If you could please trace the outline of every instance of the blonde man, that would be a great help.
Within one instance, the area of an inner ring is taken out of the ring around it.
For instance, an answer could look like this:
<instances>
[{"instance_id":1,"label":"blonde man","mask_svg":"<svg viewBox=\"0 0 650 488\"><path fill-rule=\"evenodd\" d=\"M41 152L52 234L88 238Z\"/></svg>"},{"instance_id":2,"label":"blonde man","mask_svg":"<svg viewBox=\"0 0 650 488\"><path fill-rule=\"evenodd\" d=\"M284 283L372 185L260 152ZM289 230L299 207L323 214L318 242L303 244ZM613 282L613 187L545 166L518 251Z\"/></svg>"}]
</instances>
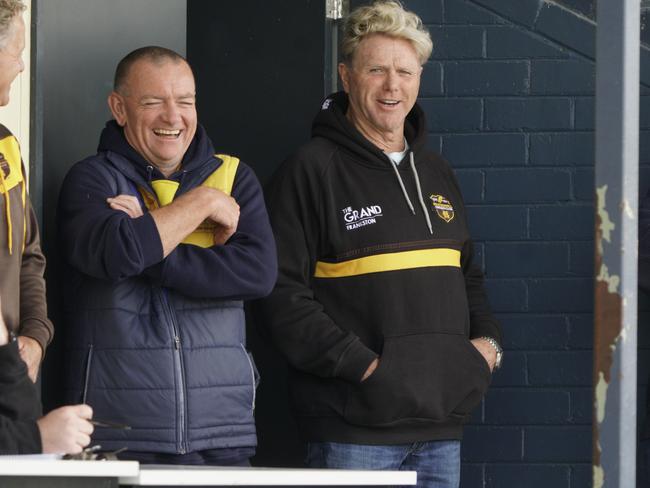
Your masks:
<instances>
[{"instance_id":1,"label":"blonde man","mask_svg":"<svg viewBox=\"0 0 650 488\"><path fill-rule=\"evenodd\" d=\"M342 47L343 61L338 68L345 92L333 94L324 103L313 124L312 139L284 163L269 193L269 208L279 254L279 280L271 296L260 306L272 340L286 354L291 365L292 402L302 433L308 441L308 463L311 467L418 470L418 486L449 488L459 486L461 429L486 391L501 357L500 332L485 297L482 272L472 264L472 249L460 190L448 163L425 147L427 126L423 112L416 104L422 68L432 50L431 38L418 17L395 2L385 1L356 9L346 22Z\"/></svg>"}]
</instances>

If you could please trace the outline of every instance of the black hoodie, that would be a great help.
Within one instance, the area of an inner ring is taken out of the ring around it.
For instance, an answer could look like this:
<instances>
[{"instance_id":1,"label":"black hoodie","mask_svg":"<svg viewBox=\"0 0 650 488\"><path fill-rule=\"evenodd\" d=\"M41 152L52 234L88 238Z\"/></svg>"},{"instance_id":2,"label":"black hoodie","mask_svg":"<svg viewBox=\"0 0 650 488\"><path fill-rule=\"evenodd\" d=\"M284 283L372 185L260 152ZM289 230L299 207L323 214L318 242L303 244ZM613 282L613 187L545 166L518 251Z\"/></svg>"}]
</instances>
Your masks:
<instances>
[{"instance_id":1,"label":"black hoodie","mask_svg":"<svg viewBox=\"0 0 650 488\"><path fill-rule=\"evenodd\" d=\"M292 405L306 440L382 444L461 438L461 427L487 389L491 377L487 362L468 340L486 335L500 340L498 325L491 313L484 293L482 272L471 264L472 251L461 194L451 169L445 161L425 147L426 123L422 111L416 105L406 119L405 134L411 151L396 169L385 154L361 135L346 118L347 96L340 92L328 98L314 121L311 140L284 163L269 189L268 205L279 254L279 278L274 291L260 306L268 333L292 365L290 383ZM365 382L359 381L375 357L381 358L378 368Z\"/></svg>"},{"instance_id":2,"label":"black hoodie","mask_svg":"<svg viewBox=\"0 0 650 488\"><path fill-rule=\"evenodd\" d=\"M0 454L33 454L42 452L40 433L36 421L41 415L41 407L35 386L28 377L25 364L20 357L16 340L0 347Z\"/></svg>"}]
</instances>

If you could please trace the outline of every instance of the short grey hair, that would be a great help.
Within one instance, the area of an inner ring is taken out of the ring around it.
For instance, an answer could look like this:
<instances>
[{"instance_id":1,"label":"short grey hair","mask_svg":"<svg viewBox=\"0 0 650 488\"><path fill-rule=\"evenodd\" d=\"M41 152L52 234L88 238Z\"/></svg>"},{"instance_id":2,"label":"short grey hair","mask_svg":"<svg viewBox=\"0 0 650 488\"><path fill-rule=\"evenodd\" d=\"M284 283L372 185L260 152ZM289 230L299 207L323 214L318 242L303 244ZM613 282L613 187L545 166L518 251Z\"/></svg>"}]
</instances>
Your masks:
<instances>
[{"instance_id":1,"label":"short grey hair","mask_svg":"<svg viewBox=\"0 0 650 488\"><path fill-rule=\"evenodd\" d=\"M168 48L157 46L146 46L137 49L126 55L117 65L114 80L113 91L124 95L127 78L132 67L135 63L142 60L150 62L154 64L159 65L169 61L176 63L184 62L189 66L187 60L180 54Z\"/></svg>"},{"instance_id":2,"label":"short grey hair","mask_svg":"<svg viewBox=\"0 0 650 488\"><path fill-rule=\"evenodd\" d=\"M0 0L0 48L4 47L10 31L14 17L21 14L27 8L22 0Z\"/></svg>"},{"instance_id":3,"label":"short grey hair","mask_svg":"<svg viewBox=\"0 0 650 488\"><path fill-rule=\"evenodd\" d=\"M424 64L432 53L433 45L429 32L424 26L421 19L413 12L405 10L399 1L389 0L379 0L370 5L362 6L354 10L346 20L344 24L341 48L342 59L347 65L351 63L358 45L367 35L380 34L409 41L412 45L418 57L420 64Z\"/></svg>"}]
</instances>

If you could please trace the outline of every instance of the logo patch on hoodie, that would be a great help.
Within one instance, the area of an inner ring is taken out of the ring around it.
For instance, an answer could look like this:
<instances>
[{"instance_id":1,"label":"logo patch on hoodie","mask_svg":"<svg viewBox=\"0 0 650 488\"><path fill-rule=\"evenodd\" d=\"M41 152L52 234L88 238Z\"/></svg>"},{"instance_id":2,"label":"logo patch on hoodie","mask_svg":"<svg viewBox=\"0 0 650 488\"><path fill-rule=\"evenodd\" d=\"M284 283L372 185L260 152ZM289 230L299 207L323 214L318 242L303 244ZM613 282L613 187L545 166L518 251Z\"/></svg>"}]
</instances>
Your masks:
<instances>
[{"instance_id":1,"label":"logo patch on hoodie","mask_svg":"<svg viewBox=\"0 0 650 488\"><path fill-rule=\"evenodd\" d=\"M354 209L350 206L342 209L343 219L346 230L353 230L367 225L371 225L377 223L377 218L383 216L382 210L379 205L369 205L358 209Z\"/></svg>"},{"instance_id":2,"label":"logo patch on hoodie","mask_svg":"<svg viewBox=\"0 0 650 488\"><path fill-rule=\"evenodd\" d=\"M432 204L435 209L438 216L443 220L448 223L454 218L455 214L453 207L449 201L445 197L441 195L436 195L432 194L429 198L432 200Z\"/></svg>"}]
</instances>

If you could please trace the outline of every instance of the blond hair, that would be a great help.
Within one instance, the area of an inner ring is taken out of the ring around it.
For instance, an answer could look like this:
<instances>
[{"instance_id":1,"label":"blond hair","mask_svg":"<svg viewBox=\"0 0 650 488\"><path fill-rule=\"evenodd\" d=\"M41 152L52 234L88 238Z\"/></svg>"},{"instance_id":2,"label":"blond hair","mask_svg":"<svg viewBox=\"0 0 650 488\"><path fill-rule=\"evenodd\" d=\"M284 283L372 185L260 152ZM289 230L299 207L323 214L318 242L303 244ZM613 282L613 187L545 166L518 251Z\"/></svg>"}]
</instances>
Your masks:
<instances>
[{"instance_id":1,"label":"blond hair","mask_svg":"<svg viewBox=\"0 0 650 488\"><path fill-rule=\"evenodd\" d=\"M17 15L21 14L26 8L25 4L20 0L0 0L0 48L4 47L6 41L10 30L13 18Z\"/></svg>"},{"instance_id":2,"label":"blond hair","mask_svg":"<svg viewBox=\"0 0 650 488\"><path fill-rule=\"evenodd\" d=\"M431 54L433 45L429 32L423 25L422 21L415 13L405 10L398 1L388 0L390 1L381 0L355 9L346 20L344 26L341 47L341 53L343 61L349 64L352 60L357 47L365 37L374 34L380 34L409 41L412 45L421 64L425 63Z\"/></svg>"}]
</instances>

